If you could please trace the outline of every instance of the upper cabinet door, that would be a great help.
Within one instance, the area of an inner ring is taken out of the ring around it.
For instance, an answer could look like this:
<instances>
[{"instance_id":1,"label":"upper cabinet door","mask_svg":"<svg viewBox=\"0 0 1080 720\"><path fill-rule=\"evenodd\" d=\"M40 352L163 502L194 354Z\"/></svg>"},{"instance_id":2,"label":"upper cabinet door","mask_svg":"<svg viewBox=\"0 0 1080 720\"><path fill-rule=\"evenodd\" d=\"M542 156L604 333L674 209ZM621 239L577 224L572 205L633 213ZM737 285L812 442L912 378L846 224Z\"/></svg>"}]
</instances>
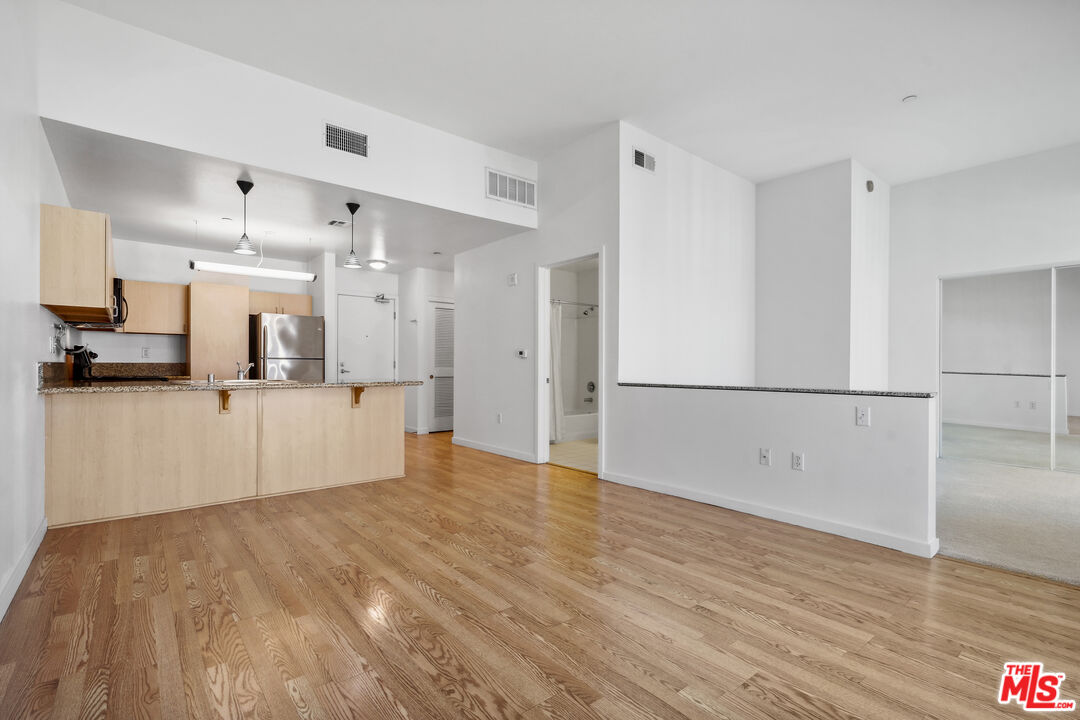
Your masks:
<instances>
[{"instance_id":1,"label":"upper cabinet door","mask_svg":"<svg viewBox=\"0 0 1080 720\"><path fill-rule=\"evenodd\" d=\"M313 307L312 302L312 296L304 294L279 294L279 300L280 312L284 314L311 316Z\"/></svg>"},{"instance_id":2,"label":"upper cabinet door","mask_svg":"<svg viewBox=\"0 0 1080 720\"><path fill-rule=\"evenodd\" d=\"M129 311L122 331L128 333L169 334L183 335L187 333L188 315L188 288L184 285L164 283L133 281L125 280L124 285L124 296Z\"/></svg>"},{"instance_id":3,"label":"upper cabinet door","mask_svg":"<svg viewBox=\"0 0 1080 720\"><path fill-rule=\"evenodd\" d=\"M249 296L249 314L272 313L280 313L279 297L278 293L255 291L250 291Z\"/></svg>"},{"instance_id":4,"label":"upper cabinet door","mask_svg":"<svg viewBox=\"0 0 1080 720\"><path fill-rule=\"evenodd\" d=\"M41 209L40 237L40 302L64 320L109 322L112 318L113 292L112 242L110 220L106 214L42 204Z\"/></svg>"}]
</instances>

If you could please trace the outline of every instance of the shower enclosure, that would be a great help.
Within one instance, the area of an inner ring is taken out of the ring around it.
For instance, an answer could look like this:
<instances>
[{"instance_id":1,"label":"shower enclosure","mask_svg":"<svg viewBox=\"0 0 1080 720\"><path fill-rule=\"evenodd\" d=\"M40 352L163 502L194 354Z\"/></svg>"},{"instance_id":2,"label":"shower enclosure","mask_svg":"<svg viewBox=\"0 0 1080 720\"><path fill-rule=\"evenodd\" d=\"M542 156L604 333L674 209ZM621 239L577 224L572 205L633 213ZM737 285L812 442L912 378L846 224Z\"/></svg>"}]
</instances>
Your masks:
<instances>
[{"instance_id":1,"label":"shower enclosure","mask_svg":"<svg viewBox=\"0 0 1080 720\"><path fill-rule=\"evenodd\" d=\"M551 425L550 442L555 443L596 438L599 400L599 343L598 304L573 300L551 299Z\"/></svg>"}]
</instances>

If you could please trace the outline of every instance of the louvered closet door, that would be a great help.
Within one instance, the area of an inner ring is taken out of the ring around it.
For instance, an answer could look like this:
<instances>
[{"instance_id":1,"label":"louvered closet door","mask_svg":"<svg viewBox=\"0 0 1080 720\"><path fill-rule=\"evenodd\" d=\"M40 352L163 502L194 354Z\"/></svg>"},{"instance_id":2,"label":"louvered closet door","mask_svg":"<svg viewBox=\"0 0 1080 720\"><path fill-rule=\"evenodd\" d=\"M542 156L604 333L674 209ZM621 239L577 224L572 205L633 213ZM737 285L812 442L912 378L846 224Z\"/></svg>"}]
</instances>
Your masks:
<instances>
[{"instance_id":1,"label":"louvered closet door","mask_svg":"<svg viewBox=\"0 0 1080 720\"><path fill-rule=\"evenodd\" d=\"M453 430L454 398L454 306L444 303L433 303L432 308L434 320L432 324L434 335L433 371L431 381L434 391L427 394L431 399L429 428L433 432Z\"/></svg>"}]
</instances>

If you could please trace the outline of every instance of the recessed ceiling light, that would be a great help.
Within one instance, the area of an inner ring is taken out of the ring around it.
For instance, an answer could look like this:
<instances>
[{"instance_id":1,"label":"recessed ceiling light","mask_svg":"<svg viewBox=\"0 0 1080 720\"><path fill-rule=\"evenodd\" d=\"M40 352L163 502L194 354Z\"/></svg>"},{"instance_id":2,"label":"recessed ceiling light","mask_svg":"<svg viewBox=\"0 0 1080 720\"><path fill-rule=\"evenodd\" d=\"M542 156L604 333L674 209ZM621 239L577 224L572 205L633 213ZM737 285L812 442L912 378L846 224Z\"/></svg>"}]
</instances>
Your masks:
<instances>
[{"instance_id":1,"label":"recessed ceiling light","mask_svg":"<svg viewBox=\"0 0 1080 720\"><path fill-rule=\"evenodd\" d=\"M901 100L902 103L910 103L916 101L918 98L918 96L914 94L909 94L911 95L904 96Z\"/></svg>"},{"instance_id":2,"label":"recessed ceiling light","mask_svg":"<svg viewBox=\"0 0 1080 720\"><path fill-rule=\"evenodd\" d=\"M369 259L367 262L368 267L375 270L382 270L386 268L389 262L379 259Z\"/></svg>"}]
</instances>

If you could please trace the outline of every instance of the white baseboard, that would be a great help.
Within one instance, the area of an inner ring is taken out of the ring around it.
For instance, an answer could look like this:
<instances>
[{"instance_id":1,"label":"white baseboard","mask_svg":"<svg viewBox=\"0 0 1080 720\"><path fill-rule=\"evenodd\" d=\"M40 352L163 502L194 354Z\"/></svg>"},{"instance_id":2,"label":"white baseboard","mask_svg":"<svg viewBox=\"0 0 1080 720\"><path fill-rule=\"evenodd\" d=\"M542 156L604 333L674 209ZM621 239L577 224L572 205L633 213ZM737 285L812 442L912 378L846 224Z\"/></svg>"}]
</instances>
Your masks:
<instances>
[{"instance_id":1,"label":"white baseboard","mask_svg":"<svg viewBox=\"0 0 1080 720\"><path fill-rule=\"evenodd\" d=\"M823 519L769 506L735 499L726 496L610 472L605 473L605 480L734 510L844 537L885 547L921 557L931 558L938 552L939 542L937 537L930 542L916 540L856 526Z\"/></svg>"},{"instance_id":2,"label":"white baseboard","mask_svg":"<svg viewBox=\"0 0 1080 720\"><path fill-rule=\"evenodd\" d=\"M490 453L525 461L526 462L537 463L537 459L534 453L525 453L502 447L485 443L469 440L456 435L452 439L453 444Z\"/></svg>"},{"instance_id":3,"label":"white baseboard","mask_svg":"<svg viewBox=\"0 0 1080 720\"><path fill-rule=\"evenodd\" d=\"M4 617L44 537L47 529L47 519L43 517L39 526L34 532L17 563L11 570L9 574L0 587L0 621Z\"/></svg>"}]
</instances>

